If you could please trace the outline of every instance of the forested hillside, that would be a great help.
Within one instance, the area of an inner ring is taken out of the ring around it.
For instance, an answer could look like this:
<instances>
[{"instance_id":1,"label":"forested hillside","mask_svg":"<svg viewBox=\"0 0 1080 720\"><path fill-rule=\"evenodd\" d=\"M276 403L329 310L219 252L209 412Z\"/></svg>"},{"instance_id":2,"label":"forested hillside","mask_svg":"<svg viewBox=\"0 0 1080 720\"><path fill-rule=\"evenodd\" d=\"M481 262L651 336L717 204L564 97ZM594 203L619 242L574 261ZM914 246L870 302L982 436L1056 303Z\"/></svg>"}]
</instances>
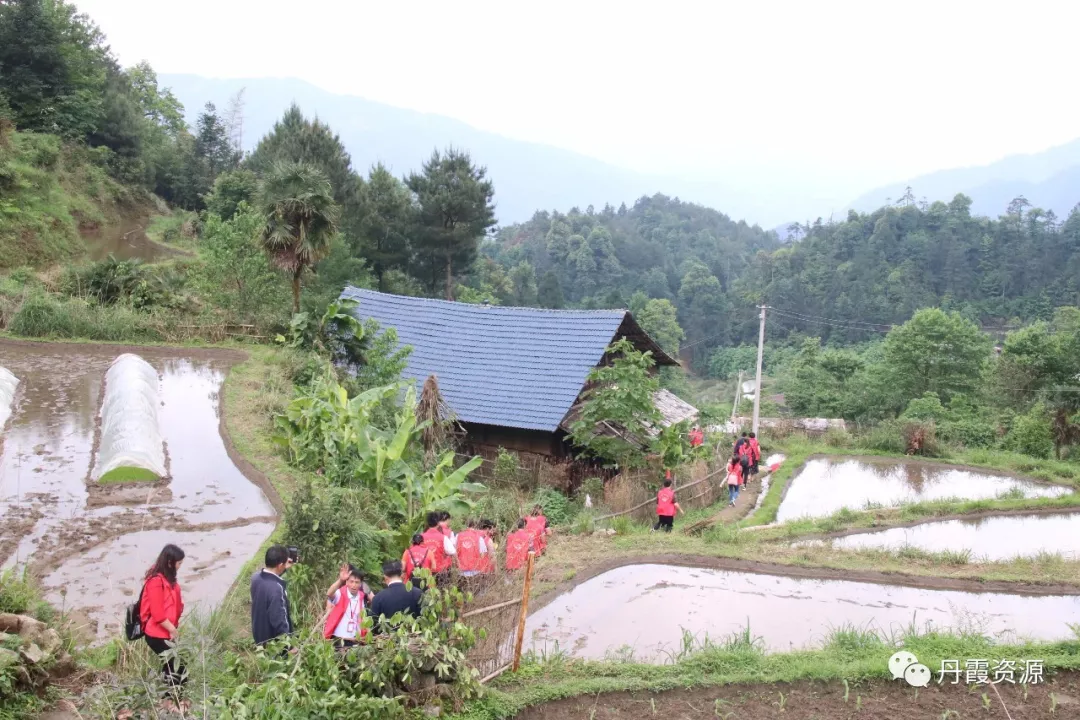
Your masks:
<instances>
[{"instance_id":1,"label":"forested hillside","mask_svg":"<svg viewBox=\"0 0 1080 720\"><path fill-rule=\"evenodd\" d=\"M485 246L485 253L509 271L513 286L512 296L499 299L548 307L629 307L641 314L648 299L672 301L678 309L678 320L686 336L681 345L701 349L722 344L745 333L744 323L751 321L742 307L734 308L731 297L735 280L746 272L756 253L779 248L776 236L708 208L658 195L639 199L632 207L572 209L567 213L537 212L529 222L501 229L495 242ZM500 296L497 283L482 277L476 286Z\"/></svg>"},{"instance_id":2,"label":"forested hillside","mask_svg":"<svg viewBox=\"0 0 1080 720\"><path fill-rule=\"evenodd\" d=\"M842 342L873 338L875 329L905 321L917 308L935 306L957 311L985 326L999 327L1011 320L1049 320L1055 307L1080 303L1080 210L1074 209L1065 220L1016 198L996 220L972 215L970 198L959 194L950 202L919 205L908 200L866 214L850 213L847 221L801 228L802 239L769 256L760 255L738 283L738 296L748 301L764 301L780 310L836 320L835 325L812 325L793 321L787 326L804 329L814 327L814 333Z\"/></svg>"}]
</instances>

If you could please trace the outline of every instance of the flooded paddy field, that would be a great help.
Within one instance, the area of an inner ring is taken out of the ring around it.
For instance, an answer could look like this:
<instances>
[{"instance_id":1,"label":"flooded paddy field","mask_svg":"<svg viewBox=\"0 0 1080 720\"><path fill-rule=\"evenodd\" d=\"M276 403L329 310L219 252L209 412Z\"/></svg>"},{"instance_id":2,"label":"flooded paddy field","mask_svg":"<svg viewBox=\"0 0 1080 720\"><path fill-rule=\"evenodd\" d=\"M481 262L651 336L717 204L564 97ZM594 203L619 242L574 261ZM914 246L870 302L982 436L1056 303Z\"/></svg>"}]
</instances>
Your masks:
<instances>
[{"instance_id":1,"label":"flooded paddy field","mask_svg":"<svg viewBox=\"0 0 1080 720\"><path fill-rule=\"evenodd\" d=\"M973 561L998 561L1021 557L1034 557L1044 553L1060 554L1064 559L1073 561L1080 560L1080 513L1015 514L929 522L877 531L855 533L827 540L834 548L849 549L898 549L904 547L912 547L931 552L969 550Z\"/></svg>"},{"instance_id":2,"label":"flooded paddy field","mask_svg":"<svg viewBox=\"0 0 1080 720\"><path fill-rule=\"evenodd\" d=\"M699 642L706 637L718 643L747 628L770 652L820 646L834 629L852 626L891 637L911 629L972 629L999 640L1022 638L1050 640L1072 637L1069 625L1080 613L1080 596L1039 596L935 590L840 580L821 580L677 566L648 564L624 566L587 580L528 617L526 643L532 650L552 652L555 647L575 657L598 659L631 651L637 661L664 663L680 650L684 631L693 634Z\"/></svg>"},{"instance_id":3,"label":"flooded paddy field","mask_svg":"<svg viewBox=\"0 0 1080 720\"><path fill-rule=\"evenodd\" d=\"M189 553L180 576L191 604L213 605L223 598L243 563L253 557L276 523L276 512L264 489L234 465L220 430L220 390L229 366L242 358L238 353L192 349L130 348L0 341L0 363L21 380L12 412L4 433L0 469L0 564L24 566L42 579L47 598L56 606L83 611L93 620L89 632L101 638L115 631L141 576L163 544L173 541ZM88 480L95 451L97 416L105 372L115 357L126 351L135 351L157 370L161 384L160 426L169 458L170 477L160 482L100 485Z\"/></svg>"},{"instance_id":4,"label":"flooded paddy field","mask_svg":"<svg viewBox=\"0 0 1080 720\"><path fill-rule=\"evenodd\" d=\"M990 499L1009 493L1022 493L1024 497L1056 497L1070 493L1072 489L980 470L959 468L912 460L901 461L872 458L815 458L808 461L803 468L791 481L777 514L777 523L804 517L824 517L844 508L859 510L867 506L894 507L907 503L954 498L967 500Z\"/></svg>"}]
</instances>

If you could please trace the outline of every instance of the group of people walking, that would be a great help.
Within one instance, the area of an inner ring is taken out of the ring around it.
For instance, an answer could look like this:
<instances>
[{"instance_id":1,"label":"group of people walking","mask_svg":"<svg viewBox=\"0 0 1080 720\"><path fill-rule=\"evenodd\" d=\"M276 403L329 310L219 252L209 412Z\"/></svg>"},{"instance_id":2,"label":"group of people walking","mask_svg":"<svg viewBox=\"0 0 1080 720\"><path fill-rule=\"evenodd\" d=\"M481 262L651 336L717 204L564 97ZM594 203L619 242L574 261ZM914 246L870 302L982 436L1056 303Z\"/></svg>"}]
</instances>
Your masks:
<instances>
[{"instance_id":1,"label":"group of people walking","mask_svg":"<svg viewBox=\"0 0 1080 720\"><path fill-rule=\"evenodd\" d=\"M731 456L726 468L726 482L728 489L729 506L734 506L743 485L759 472L759 465L761 457L761 449L755 433L743 432L734 444ZM673 528L675 516L683 511L676 499L670 470L667 470L662 486L658 492L656 509L657 521L653 527L654 531L659 529L669 533Z\"/></svg>"},{"instance_id":2,"label":"group of people walking","mask_svg":"<svg viewBox=\"0 0 1080 720\"><path fill-rule=\"evenodd\" d=\"M761 450L755 433L743 432L739 438L735 441L727 470L727 483L729 494L729 505L734 507L741 488L748 480L759 472L759 465L761 457Z\"/></svg>"},{"instance_id":3,"label":"group of people walking","mask_svg":"<svg viewBox=\"0 0 1080 720\"><path fill-rule=\"evenodd\" d=\"M423 591L409 583L421 569L430 571L439 587L453 583L455 571L467 583L476 576L494 573L500 564L509 572L524 567L530 553L543 554L551 531L541 507L536 505L530 515L518 520L513 531L506 534L504 561L498 563L494 523L488 520L469 520L461 532L453 531L449 512L433 511L427 514L425 532L415 534L400 560L392 559L382 565L383 589L373 593L360 569L348 563L341 565L336 579L327 591L322 636L343 648L356 646L370 633L382 633L397 615L420 617ZM180 547L168 543L144 577L142 591L134 608L147 646L162 659L162 675L172 694L168 701L178 707L186 705L179 693L188 676L174 648L184 607L178 572L186 555ZM274 544L265 553L264 566L252 576L250 584L252 638L258 646L295 633L285 572L300 560L299 549Z\"/></svg>"}]
</instances>

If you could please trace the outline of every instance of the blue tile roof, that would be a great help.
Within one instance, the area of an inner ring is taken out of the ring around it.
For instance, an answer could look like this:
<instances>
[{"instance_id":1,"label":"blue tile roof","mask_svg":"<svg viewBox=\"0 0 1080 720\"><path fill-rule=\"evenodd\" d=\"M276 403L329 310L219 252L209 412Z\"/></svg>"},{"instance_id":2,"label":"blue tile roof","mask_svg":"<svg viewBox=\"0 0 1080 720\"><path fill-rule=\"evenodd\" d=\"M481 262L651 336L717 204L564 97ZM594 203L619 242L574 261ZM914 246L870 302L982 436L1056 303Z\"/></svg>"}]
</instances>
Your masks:
<instances>
[{"instance_id":1,"label":"blue tile roof","mask_svg":"<svg viewBox=\"0 0 1080 720\"><path fill-rule=\"evenodd\" d=\"M443 396L460 421L554 432L578 396L590 370L597 365L627 318L637 333L641 331L626 310L582 311L488 306L394 295L347 286L341 297L358 300L357 316L362 319L373 318L384 327L395 327L400 343L413 348L402 377L416 380L419 389L429 375L436 375ZM664 365L674 362L657 349L653 352Z\"/></svg>"}]
</instances>

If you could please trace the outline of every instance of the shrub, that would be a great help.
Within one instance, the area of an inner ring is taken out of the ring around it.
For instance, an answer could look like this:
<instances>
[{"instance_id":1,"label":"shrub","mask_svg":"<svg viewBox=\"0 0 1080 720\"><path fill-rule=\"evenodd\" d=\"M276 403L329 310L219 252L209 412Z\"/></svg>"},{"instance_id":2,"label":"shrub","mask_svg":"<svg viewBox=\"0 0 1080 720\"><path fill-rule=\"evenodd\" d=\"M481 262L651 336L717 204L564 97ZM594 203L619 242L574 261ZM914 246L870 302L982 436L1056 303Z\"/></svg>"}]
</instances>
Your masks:
<instances>
[{"instance_id":1,"label":"shrub","mask_svg":"<svg viewBox=\"0 0 1080 720\"><path fill-rule=\"evenodd\" d=\"M34 293L27 298L11 319L9 329L13 334L28 337L72 339L77 338L105 341L121 341L136 342L165 340L164 334L154 323L152 316L138 312L124 305L106 306L76 298L63 301L41 293Z\"/></svg>"},{"instance_id":2,"label":"shrub","mask_svg":"<svg viewBox=\"0 0 1080 720\"><path fill-rule=\"evenodd\" d=\"M1035 457L1042 458L1049 457L1054 448L1052 430L1049 416L1041 406L1037 405L1026 414L1015 418L1011 429L1005 440L1005 444L1008 449Z\"/></svg>"},{"instance_id":3,"label":"shrub","mask_svg":"<svg viewBox=\"0 0 1080 720\"><path fill-rule=\"evenodd\" d=\"M540 505L550 525L564 525L569 523L575 514L575 509L568 498L562 493L550 488L543 487L537 489L533 504Z\"/></svg>"},{"instance_id":4,"label":"shrub","mask_svg":"<svg viewBox=\"0 0 1080 720\"><path fill-rule=\"evenodd\" d=\"M864 447L879 451L900 454L910 454L937 458L942 452L937 440L935 423L910 420L890 420L878 424L863 438L860 444Z\"/></svg>"},{"instance_id":5,"label":"shrub","mask_svg":"<svg viewBox=\"0 0 1080 720\"><path fill-rule=\"evenodd\" d=\"M315 488L310 481L304 481L289 500L283 519L287 529L283 543L301 548L303 562L290 570L290 578L296 589L293 599L304 597L314 589L327 585L342 563L349 562L376 576L384 558L383 537L364 517L365 510L370 511L372 503L363 501L359 492L334 488Z\"/></svg>"}]
</instances>

